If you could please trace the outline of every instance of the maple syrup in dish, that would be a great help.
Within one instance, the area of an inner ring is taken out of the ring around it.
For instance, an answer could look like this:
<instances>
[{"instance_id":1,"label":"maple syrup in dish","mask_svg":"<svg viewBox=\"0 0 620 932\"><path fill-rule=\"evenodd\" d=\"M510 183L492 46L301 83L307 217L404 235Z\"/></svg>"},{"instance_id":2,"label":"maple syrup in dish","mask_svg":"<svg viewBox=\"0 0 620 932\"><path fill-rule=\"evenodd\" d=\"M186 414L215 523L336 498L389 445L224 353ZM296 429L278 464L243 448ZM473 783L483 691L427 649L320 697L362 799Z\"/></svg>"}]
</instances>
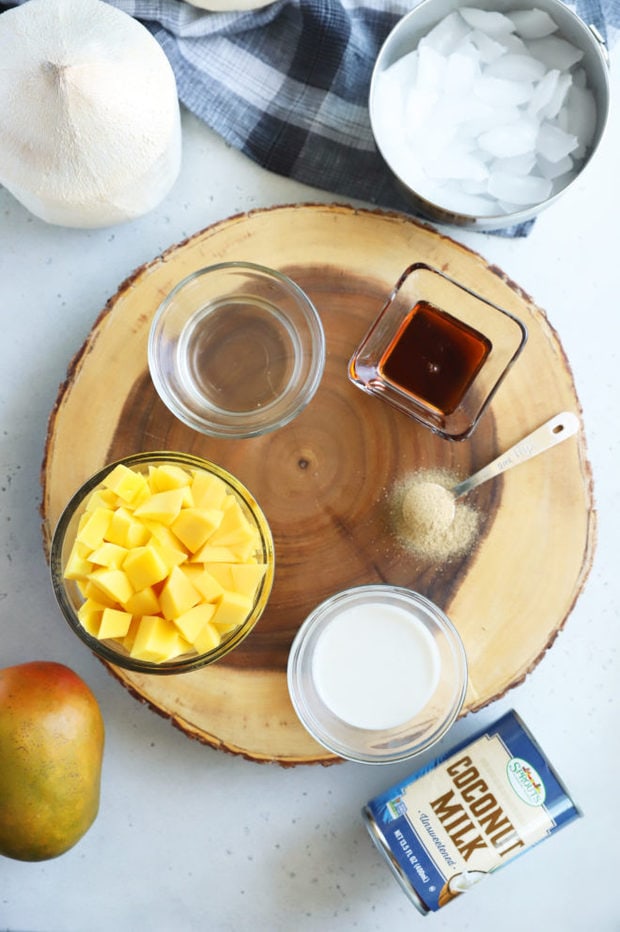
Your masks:
<instances>
[{"instance_id":1,"label":"maple syrup in dish","mask_svg":"<svg viewBox=\"0 0 620 932\"><path fill-rule=\"evenodd\" d=\"M421 403L435 409L445 416L456 410L491 350L491 342L478 331L427 301L418 301L404 320L379 361L379 372L382 378L401 391L413 396Z\"/></svg>"},{"instance_id":2,"label":"maple syrup in dish","mask_svg":"<svg viewBox=\"0 0 620 932\"><path fill-rule=\"evenodd\" d=\"M432 266L417 262L404 270L382 308L350 358L348 366L348 377L359 389L386 402L445 439L462 440L471 435L498 388L522 350L527 338L526 326L512 314Z\"/></svg>"}]
</instances>

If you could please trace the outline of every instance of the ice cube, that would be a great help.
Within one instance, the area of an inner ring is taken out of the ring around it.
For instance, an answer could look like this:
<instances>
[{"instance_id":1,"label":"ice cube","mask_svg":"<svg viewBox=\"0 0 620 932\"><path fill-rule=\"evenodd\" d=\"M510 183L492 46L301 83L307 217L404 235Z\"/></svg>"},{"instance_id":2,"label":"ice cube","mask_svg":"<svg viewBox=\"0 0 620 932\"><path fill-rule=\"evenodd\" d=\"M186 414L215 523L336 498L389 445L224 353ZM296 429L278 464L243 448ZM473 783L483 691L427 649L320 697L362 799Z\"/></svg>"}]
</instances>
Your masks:
<instances>
[{"instance_id":1,"label":"ice cube","mask_svg":"<svg viewBox=\"0 0 620 932\"><path fill-rule=\"evenodd\" d=\"M391 88L404 87L416 83L418 60L418 55L417 48L400 58L389 66L380 76L382 84L389 83Z\"/></svg>"},{"instance_id":2,"label":"ice cube","mask_svg":"<svg viewBox=\"0 0 620 932\"><path fill-rule=\"evenodd\" d=\"M556 32L558 27L549 14L536 8L529 10L517 10L511 11L508 15L512 21L518 34L525 39L542 38Z\"/></svg>"},{"instance_id":3,"label":"ice cube","mask_svg":"<svg viewBox=\"0 0 620 932\"><path fill-rule=\"evenodd\" d=\"M538 113L549 104L555 92L560 75L559 69L550 69L536 85L528 105L528 111L532 114Z\"/></svg>"},{"instance_id":4,"label":"ice cube","mask_svg":"<svg viewBox=\"0 0 620 932\"><path fill-rule=\"evenodd\" d=\"M426 125L440 97L440 91L431 89L418 87L417 84L406 90L403 111L404 118L407 130L418 131ZM395 126L392 130L398 132L401 127Z\"/></svg>"},{"instance_id":5,"label":"ice cube","mask_svg":"<svg viewBox=\"0 0 620 932\"><path fill-rule=\"evenodd\" d=\"M540 128L536 143L537 152L552 162L557 162L578 147L578 140L576 136L566 132L559 127L549 122L544 122Z\"/></svg>"},{"instance_id":6,"label":"ice cube","mask_svg":"<svg viewBox=\"0 0 620 932\"><path fill-rule=\"evenodd\" d=\"M558 115L563 106L567 94L572 83L572 78L569 73L561 74L559 72L555 88L548 102L540 109L539 114L541 118L552 119Z\"/></svg>"},{"instance_id":7,"label":"ice cube","mask_svg":"<svg viewBox=\"0 0 620 932\"><path fill-rule=\"evenodd\" d=\"M532 175L523 176L502 172L496 172L490 176L488 189L491 194L499 200L522 206L537 204L547 199L552 192L552 181Z\"/></svg>"},{"instance_id":8,"label":"ice cube","mask_svg":"<svg viewBox=\"0 0 620 932\"><path fill-rule=\"evenodd\" d=\"M518 211L523 210L523 205L519 205L511 203L505 201L497 200L497 210L498 214L512 214Z\"/></svg>"},{"instance_id":9,"label":"ice cube","mask_svg":"<svg viewBox=\"0 0 620 932\"><path fill-rule=\"evenodd\" d=\"M404 161L395 163L398 174L402 181L414 191L418 191L423 192L429 188L430 183L428 178L422 167L412 160L409 153L409 157Z\"/></svg>"},{"instance_id":10,"label":"ice cube","mask_svg":"<svg viewBox=\"0 0 620 932\"><path fill-rule=\"evenodd\" d=\"M488 177L488 169L482 160L469 152L466 146L457 143L437 154L436 158L425 168L430 178L458 181L462 180L483 181Z\"/></svg>"},{"instance_id":11,"label":"ice cube","mask_svg":"<svg viewBox=\"0 0 620 932\"><path fill-rule=\"evenodd\" d=\"M477 137L483 132L504 126L513 124L518 121L522 112L516 107L494 106L476 98L464 98L461 119L462 131Z\"/></svg>"},{"instance_id":12,"label":"ice cube","mask_svg":"<svg viewBox=\"0 0 620 932\"><path fill-rule=\"evenodd\" d=\"M524 41L515 33L511 33L501 37L502 44L506 47L506 51L509 52L519 54L525 54L529 52Z\"/></svg>"},{"instance_id":13,"label":"ice cube","mask_svg":"<svg viewBox=\"0 0 620 932\"><path fill-rule=\"evenodd\" d=\"M583 51L559 36L552 35L543 38L528 40L527 45L531 53L549 68L556 68L563 72L568 70L583 58Z\"/></svg>"},{"instance_id":14,"label":"ice cube","mask_svg":"<svg viewBox=\"0 0 620 932\"><path fill-rule=\"evenodd\" d=\"M455 143L456 126L444 123L440 124L433 120L425 127L424 131L411 139L411 144L415 149L423 167L431 174L430 170L436 161L441 158L443 153Z\"/></svg>"},{"instance_id":15,"label":"ice cube","mask_svg":"<svg viewBox=\"0 0 620 932\"><path fill-rule=\"evenodd\" d=\"M467 7L460 7L460 13L466 23L474 29L478 29L493 37L504 36L514 31L514 23L506 16L499 12L482 10L477 8Z\"/></svg>"},{"instance_id":16,"label":"ice cube","mask_svg":"<svg viewBox=\"0 0 620 932\"><path fill-rule=\"evenodd\" d=\"M480 66L477 60L465 52L455 52L448 57L445 74L444 90L447 95L454 95L459 97L470 93L473 85L480 75Z\"/></svg>"},{"instance_id":17,"label":"ice cube","mask_svg":"<svg viewBox=\"0 0 620 932\"><path fill-rule=\"evenodd\" d=\"M478 137L479 146L496 157L503 158L522 155L534 152L539 134L539 124L532 120L524 117L514 123L489 129Z\"/></svg>"},{"instance_id":18,"label":"ice cube","mask_svg":"<svg viewBox=\"0 0 620 932\"><path fill-rule=\"evenodd\" d=\"M529 54L507 53L486 66L485 74L513 81L527 81L536 82L542 79L547 70L543 63Z\"/></svg>"},{"instance_id":19,"label":"ice cube","mask_svg":"<svg viewBox=\"0 0 620 932\"><path fill-rule=\"evenodd\" d=\"M573 169L573 160L570 154L555 162L551 162L541 155L538 155L537 161L537 169L539 174L543 177L552 180L559 177Z\"/></svg>"},{"instance_id":20,"label":"ice cube","mask_svg":"<svg viewBox=\"0 0 620 932\"><path fill-rule=\"evenodd\" d=\"M422 40L418 46L418 57L416 77L416 86L421 89L425 89L433 91L438 91L443 85L447 62L446 58Z\"/></svg>"},{"instance_id":21,"label":"ice cube","mask_svg":"<svg viewBox=\"0 0 620 932\"><path fill-rule=\"evenodd\" d=\"M469 32L469 28L456 10L444 17L425 35L425 42L442 55L448 55L452 53Z\"/></svg>"},{"instance_id":22,"label":"ice cube","mask_svg":"<svg viewBox=\"0 0 620 932\"><path fill-rule=\"evenodd\" d=\"M437 196L441 199L434 202L449 211L473 217L494 216L499 213L496 202L492 199L482 195L468 194L456 186L449 186L442 189Z\"/></svg>"},{"instance_id":23,"label":"ice cube","mask_svg":"<svg viewBox=\"0 0 620 932\"><path fill-rule=\"evenodd\" d=\"M502 158L495 158L490 167L490 172L493 173L498 171L516 175L526 175L530 173L537 163L536 155L532 152L527 152L525 154Z\"/></svg>"},{"instance_id":24,"label":"ice cube","mask_svg":"<svg viewBox=\"0 0 620 932\"><path fill-rule=\"evenodd\" d=\"M529 101L532 93L532 85L528 82L507 80L483 73L474 85L473 92L482 100L493 105L502 106L518 106Z\"/></svg>"},{"instance_id":25,"label":"ice cube","mask_svg":"<svg viewBox=\"0 0 620 932\"><path fill-rule=\"evenodd\" d=\"M506 50L506 46L479 30L472 30L469 34L469 40L476 50L479 60L483 65L491 62L503 55Z\"/></svg>"},{"instance_id":26,"label":"ice cube","mask_svg":"<svg viewBox=\"0 0 620 932\"><path fill-rule=\"evenodd\" d=\"M460 190L466 194L471 194L475 195L486 194L487 190L487 183L488 175L484 180L478 181L464 179L459 183Z\"/></svg>"},{"instance_id":27,"label":"ice cube","mask_svg":"<svg viewBox=\"0 0 620 932\"><path fill-rule=\"evenodd\" d=\"M578 137L580 146L586 148L591 145L596 128L597 118L597 105L593 94L589 89L578 86L572 86L567 96L565 109L566 115L566 131Z\"/></svg>"}]
</instances>

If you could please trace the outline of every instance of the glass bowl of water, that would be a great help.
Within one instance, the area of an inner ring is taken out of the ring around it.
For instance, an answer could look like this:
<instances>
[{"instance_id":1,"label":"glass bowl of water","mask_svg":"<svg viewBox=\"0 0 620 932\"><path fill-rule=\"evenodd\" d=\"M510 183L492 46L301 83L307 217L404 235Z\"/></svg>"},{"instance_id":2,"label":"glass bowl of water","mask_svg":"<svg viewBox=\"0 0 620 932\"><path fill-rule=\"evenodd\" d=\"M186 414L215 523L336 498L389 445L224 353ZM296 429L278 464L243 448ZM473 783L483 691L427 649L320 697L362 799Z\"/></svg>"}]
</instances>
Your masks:
<instances>
[{"instance_id":1,"label":"glass bowl of water","mask_svg":"<svg viewBox=\"0 0 620 932\"><path fill-rule=\"evenodd\" d=\"M481 230L500 229L527 221L558 199L590 163L603 135L610 106L609 57L601 36L560 0L474 0L424 0L398 21L382 46L373 69L369 99L370 122L377 147L403 194L424 217L444 223Z\"/></svg>"},{"instance_id":2,"label":"glass bowl of water","mask_svg":"<svg viewBox=\"0 0 620 932\"><path fill-rule=\"evenodd\" d=\"M228 438L245 438L258 436L283 426L295 418L312 399L321 381L325 362L325 337L319 314L307 294L285 274L254 263L226 262L200 269L179 282L156 311L149 334L148 351L149 368L154 385L163 402L176 417L194 430L207 435Z\"/></svg>"}]
</instances>

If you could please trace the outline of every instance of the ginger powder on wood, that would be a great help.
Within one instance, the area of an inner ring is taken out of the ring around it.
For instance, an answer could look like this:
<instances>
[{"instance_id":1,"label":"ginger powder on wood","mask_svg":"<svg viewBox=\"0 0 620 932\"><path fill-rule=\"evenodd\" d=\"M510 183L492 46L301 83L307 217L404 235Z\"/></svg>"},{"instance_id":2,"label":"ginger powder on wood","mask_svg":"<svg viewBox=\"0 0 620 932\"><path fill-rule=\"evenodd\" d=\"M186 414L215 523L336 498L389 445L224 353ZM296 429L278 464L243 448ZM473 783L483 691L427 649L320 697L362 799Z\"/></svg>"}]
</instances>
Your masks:
<instances>
[{"instance_id":1,"label":"ginger powder on wood","mask_svg":"<svg viewBox=\"0 0 620 932\"><path fill-rule=\"evenodd\" d=\"M466 553L473 545L479 525L479 515L472 507L455 499L450 490L458 480L456 476L444 470L428 470L413 474L403 481L394 492L394 513L397 533L403 544L409 549L421 557L434 560L446 560Z\"/></svg>"}]
</instances>

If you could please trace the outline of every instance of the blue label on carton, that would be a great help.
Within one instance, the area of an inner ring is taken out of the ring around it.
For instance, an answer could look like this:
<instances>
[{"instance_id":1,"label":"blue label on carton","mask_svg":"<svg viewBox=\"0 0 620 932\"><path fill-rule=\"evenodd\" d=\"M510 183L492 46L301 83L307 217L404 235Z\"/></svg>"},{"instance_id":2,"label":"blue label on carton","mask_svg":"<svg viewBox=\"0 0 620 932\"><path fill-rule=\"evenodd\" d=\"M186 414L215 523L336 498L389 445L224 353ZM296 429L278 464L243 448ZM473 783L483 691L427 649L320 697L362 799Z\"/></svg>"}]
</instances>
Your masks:
<instances>
[{"instance_id":1,"label":"blue label on carton","mask_svg":"<svg viewBox=\"0 0 620 932\"><path fill-rule=\"evenodd\" d=\"M436 761L369 802L365 810L374 837L388 856L393 868L422 911L437 910L485 877L580 815L549 762L515 712L509 712L497 722Z\"/></svg>"}]
</instances>

